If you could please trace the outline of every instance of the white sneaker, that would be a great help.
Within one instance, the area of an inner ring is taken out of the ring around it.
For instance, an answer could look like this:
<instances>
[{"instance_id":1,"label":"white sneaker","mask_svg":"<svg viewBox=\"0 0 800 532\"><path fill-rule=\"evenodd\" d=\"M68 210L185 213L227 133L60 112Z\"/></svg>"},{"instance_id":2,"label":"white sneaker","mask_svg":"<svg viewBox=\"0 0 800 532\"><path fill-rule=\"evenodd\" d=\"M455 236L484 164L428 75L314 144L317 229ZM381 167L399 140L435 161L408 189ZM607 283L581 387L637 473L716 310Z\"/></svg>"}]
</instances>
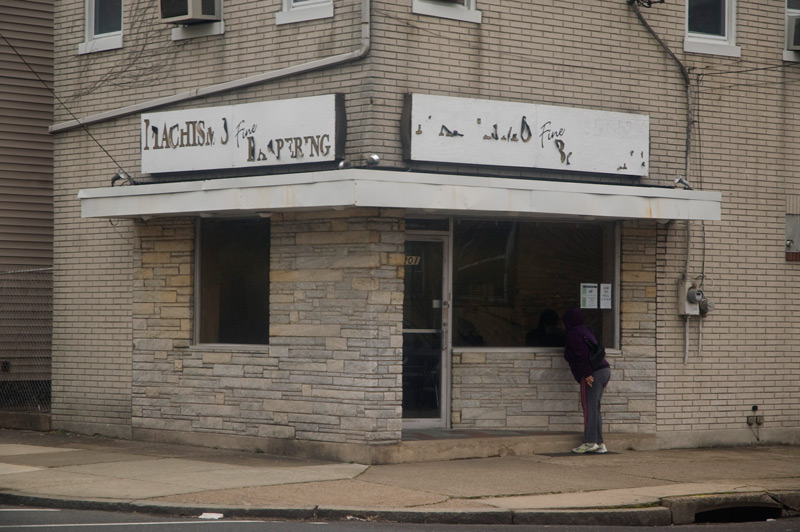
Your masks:
<instances>
[{"instance_id":1,"label":"white sneaker","mask_svg":"<svg viewBox=\"0 0 800 532\"><path fill-rule=\"evenodd\" d=\"M595 451L593 451L594 453L599 454L604 454L608 452L607 448L605 444L599 444L598 449Z\"/></svg>"},{"instance_id":2,"label":"white sneaker","mask_svg":"<svg viewBox=\"0 0 800 532\"><path fill-rule=\"evenodd\" d=\"M595 443L585 443L573 449L572 448L572 452L577 454L592 453L596 452L601 448Z\"/></svg>"}]
</instances>

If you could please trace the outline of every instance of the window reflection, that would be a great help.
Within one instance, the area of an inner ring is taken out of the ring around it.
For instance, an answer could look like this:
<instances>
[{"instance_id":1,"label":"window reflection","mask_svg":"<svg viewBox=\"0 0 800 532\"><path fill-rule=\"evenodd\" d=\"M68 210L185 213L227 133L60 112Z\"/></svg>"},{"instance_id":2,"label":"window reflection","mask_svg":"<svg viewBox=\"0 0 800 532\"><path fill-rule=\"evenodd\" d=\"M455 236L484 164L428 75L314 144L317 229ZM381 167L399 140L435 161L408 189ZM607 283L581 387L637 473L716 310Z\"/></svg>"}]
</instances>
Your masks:
<instances>
[{"instance_id":1,"label":"window reflection","mask_svg":"<svg viewBox=\"0 0 800 532\"><path fill-rule=\"evenodd\" d=\"M690 32L711 35L725 36L726 4L726 0L689 0L689 14L688 19Z\"/></svg>"},{"instance_id":2,"label":"window reflection","mask_svg":"<svg viewBox=\"0 0 800 532\"><path fill-rule=\"evenodd\" d=\"M269 308L269 221L261 219L240 220L230 219L202 219L201 223L200 262L200 343L268 344Z\"/></svg>"},{"instance_id":3,"label":"window reflection","mask_svg":"<svg viewBox=\"0 0 800 532\"><path fill-rule=\"evenodd\" d=\"M459 220L454 226L453 283L453 346L505 347L538 346L552 347L563 346L563 327L559 318L567 308L580 306L580 283L613 283L614 245L613 224ZM586 309L585 314L587 323L602 339L604 331L610 338L611 313Z\"/></svg>"},{"instance_id":4,"label":"window reflection","mask_svg":"<svg viewBox=\"0 0 800 532\"><path fill-rule=\"evenodd\" d=\"M122 13L122 0L96 0L94 7L95 11L94 31L94 35L99 35L121 31Z\"/></svg>"}]
</instances>

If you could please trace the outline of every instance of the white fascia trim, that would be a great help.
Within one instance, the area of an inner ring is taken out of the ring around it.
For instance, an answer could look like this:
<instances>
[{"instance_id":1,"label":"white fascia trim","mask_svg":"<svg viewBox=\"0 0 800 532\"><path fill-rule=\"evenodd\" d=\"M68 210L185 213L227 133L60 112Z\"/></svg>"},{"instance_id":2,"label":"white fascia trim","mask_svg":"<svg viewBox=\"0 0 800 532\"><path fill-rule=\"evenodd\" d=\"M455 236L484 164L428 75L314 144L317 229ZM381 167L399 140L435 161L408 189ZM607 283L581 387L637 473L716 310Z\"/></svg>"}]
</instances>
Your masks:
<instances>
[{"instance_id":1,"label":"white fascia trim","mask_svg":"<svg viewBox=\"0 0 800 532\"><path fill-rule=\"evenodd\" d=\"M296 6L284 11L277 12L275 20L276 25L280 25L320 19L331 18L334 16L334 7L332 2L316 4L305 6Z\"/></svg>"},{"instance_id":2,"label":"white fascia trim","mask_svg":"<svg viewBox=\"0 0 800 532\"><path fill-rule=\"evenodd\" d=\"M194 216L202 214L235 214L356 207L391 208L450 215L478 214L500 216L540 215L616 219L695 220L717 221L721 219L721 193L667 188L594 184L399 172L365 169L350 169L317 172L86 189L78 193L84 218L148 218L160 216Z\"/></svg>"},{"instance_id":3,"label":"white fascia trim","mask_svg":"<svg viewBox=\"0 0 800 532\"><path fill-rule=\"evenodd\" d=\"M412 6L412 13L469 22L480 24L482 21L482 13L478 10L465 8L465 6L440 4L423 0L414 0Z\"/></svg>"},{"instance_id":4,"label":"white fascia trim","mask_svg":"<svg viewBox=\"0 0 800 532\"><path fill-rule=\"evenodd\" d=\"M122 48L123 44L123 39L122 32L116 32L118 33L95 37L79 44L78 47L78 54L85 54L98 52Z\"/></svg>"}]
</instances>

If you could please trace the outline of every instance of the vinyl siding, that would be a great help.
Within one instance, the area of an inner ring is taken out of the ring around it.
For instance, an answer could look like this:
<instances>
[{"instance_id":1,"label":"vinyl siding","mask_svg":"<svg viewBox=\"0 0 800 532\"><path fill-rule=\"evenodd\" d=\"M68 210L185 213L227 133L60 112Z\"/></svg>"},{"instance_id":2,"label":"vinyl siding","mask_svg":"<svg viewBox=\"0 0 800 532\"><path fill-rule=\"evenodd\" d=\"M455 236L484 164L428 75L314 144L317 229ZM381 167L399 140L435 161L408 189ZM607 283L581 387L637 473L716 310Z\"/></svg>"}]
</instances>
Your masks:
<instances>
[{"instance_id":1,"label":"vinyl siding","mask_svg":"<svg viewBox=\"0 0 800 532\"><path fill-rule=\"evenodd\" d=\"M53 87L53 0L0 0L0 33L5 38L0 40L0 271L52 266L53 212L52 203L53 141L48 129L53 119L53 96L42 81Z\"/></svg>"}]
</instances>

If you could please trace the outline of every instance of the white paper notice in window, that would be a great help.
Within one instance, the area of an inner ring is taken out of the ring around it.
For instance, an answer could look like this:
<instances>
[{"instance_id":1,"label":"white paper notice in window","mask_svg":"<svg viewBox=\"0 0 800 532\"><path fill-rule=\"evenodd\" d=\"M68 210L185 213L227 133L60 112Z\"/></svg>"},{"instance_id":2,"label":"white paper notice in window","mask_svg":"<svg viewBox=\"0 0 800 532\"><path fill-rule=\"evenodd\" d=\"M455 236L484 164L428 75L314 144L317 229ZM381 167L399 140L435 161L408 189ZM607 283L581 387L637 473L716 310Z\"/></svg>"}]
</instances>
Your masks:
<instances>
[{"instance_id":1,"label":"white paper notice in window","mask_svg":"<svg viewBox=\"0 0 800 532\"><path fill-rule=\"evenodd\" d=\"M613 296L612 291L612 284L604 283L600 285L600 309L611 309L612 307Z\"/></svg>"},{"instance_id":2,"label":"white paper notice in window","mask_svg":"<svg viewBox=\"0 0 800 532\"><path fill-rule=\"evenodd\" d=\"M598 309L598 285L595 283L581 283L580 288L580 305L582 309Z\"/></svg>"}]
</instances>

